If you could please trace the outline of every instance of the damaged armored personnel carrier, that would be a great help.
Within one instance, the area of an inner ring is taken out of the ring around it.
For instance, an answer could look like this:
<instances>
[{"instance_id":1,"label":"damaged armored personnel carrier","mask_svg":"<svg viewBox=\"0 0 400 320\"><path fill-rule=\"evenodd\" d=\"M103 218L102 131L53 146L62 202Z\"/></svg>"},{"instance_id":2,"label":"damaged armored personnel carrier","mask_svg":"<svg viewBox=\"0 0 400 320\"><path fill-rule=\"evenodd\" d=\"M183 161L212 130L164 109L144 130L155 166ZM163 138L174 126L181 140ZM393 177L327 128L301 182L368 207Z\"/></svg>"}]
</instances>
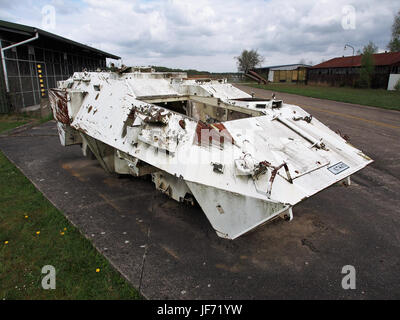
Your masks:
<instances>
[{"instance_id":1,"label":"damaged armored personnel carrier","mask_svg":"<svg viewBox=\"0 0 400 320\"><path fill-rule=\"evenodd\" d=\"M276 217L292 219L292 209L297 203L336 183L349 180L349 176L371 163L371 159L298 106L286 104L279 100L258 99L238 89L224 80L188 79L186 73L160 73L138 68L124 72L87 72L75 73L70 79L60 82L58 88L48 91L61 142L64 146L81 144L84 155L92 153L106 171L139 176L150 174L157 189L174 199L183 202L198 202L219 237L233 239Z\"/></svg>"}]
</instances>

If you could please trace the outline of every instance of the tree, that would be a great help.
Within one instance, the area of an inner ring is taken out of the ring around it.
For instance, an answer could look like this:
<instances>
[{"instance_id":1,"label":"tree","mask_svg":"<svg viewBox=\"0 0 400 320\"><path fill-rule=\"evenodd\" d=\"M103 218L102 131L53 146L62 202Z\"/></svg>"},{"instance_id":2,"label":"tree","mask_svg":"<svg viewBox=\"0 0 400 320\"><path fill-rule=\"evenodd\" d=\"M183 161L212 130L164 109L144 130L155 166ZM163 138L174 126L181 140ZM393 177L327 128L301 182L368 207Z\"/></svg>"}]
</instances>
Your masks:
<instances>
[{"instance_id":1,"label":"tree","mask_svg":"<svg viewBox=\"0 0 400 320\"><path fill-rule=\"evenodd\" d=\"M391 52L395 52L400 51L400 10L395 17L394 20L392 27L392 37L387 47Z\"/></svg>"},{"instance_id":2,"label":"tree","mask_svg":"<svg viewBox=\"0 0 400 320\"><path fill-rule=\"evenodd\" d=\"M378 52L378 47L371 41L367 44L369 45L364 46L363 49L362 54L369 53L373 54Z\"/></svg>"},{"instance_id":3,"label":"tree","mask_svg":"<svg viewBox=\"0 0 400 320\"><path fill-rule=\"evenodd\" d=\"M237 60L237 62L238 70L243 72L246 73L250 70L255 68L255 67L260 65L264 60L264 58L259 54L258 54L257 50L253 50L247 51L249 50L243 50L240 56L236 57L233 58Z\"/></svg>"},{"instance_id":4,"label":"tree","mask_svg":"<svg viewBox=\"0 0 400 320\"><path fill-rule=\"evenodd\" d=\"M372 78L374 74L375 65L374 60L373 54L377 52L378 48L374 43L370 41L368 45L364 46L361 59L360 80L360 84L358 84L362 87L368 87L368 89L371 85Z\"/></svg>"}]
</instances>

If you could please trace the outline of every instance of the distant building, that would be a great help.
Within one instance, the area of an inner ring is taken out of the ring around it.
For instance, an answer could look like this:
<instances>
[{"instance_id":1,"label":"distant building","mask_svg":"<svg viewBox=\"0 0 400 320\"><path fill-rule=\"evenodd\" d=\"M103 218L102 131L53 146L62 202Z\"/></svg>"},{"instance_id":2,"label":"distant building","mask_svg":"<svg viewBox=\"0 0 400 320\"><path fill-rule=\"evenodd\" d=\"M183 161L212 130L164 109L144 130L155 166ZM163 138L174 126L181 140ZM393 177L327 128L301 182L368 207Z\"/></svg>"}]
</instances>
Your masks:
<instances>
[{"instance_id":1,"label":"distant building","mask_svg":"<svg viewBox=\"0 0 400 320\"><path fill-rule=\"evenodd\" d=\"M281 65L265 67L257 68L256 67L255 71L266 78L269 82L300 82L304 83L307 79L307 69L312 66L304 64L290 64L286 65Z\"/></svg>"},{"instance_id":2,"label":"distant building","mask_svg":"<svg viewBox=\"0 0 400 320\"><path fill-rule=\"evenodd\" d=\"M351 56L334 58L314 66L308 70L308 84L317 84L337 86L357 86L357 82L360 78L361 59L361 55L356 56ZM374 88L387 88L390 74L400 73L400 52L383 53L374 54L375 72L370 85Z\"/></svg>"},{"instance_id":3,"label":"distant building","mask_svg":"<svg viewBox=\"0 0 400 320\"><path fill-rule=\"evenodd\" d=\"M6 113L10 111L18 111L25 107L41 104L40 100L46 97L48 88L57 87L57 81L68 79L74 72L86 69L90 71L99 68L106 68L106 58L121 59L119 57L85 45L33 27L13 23L0 20L0 42L2 57L0 83L0 113Z\"/></svg>"}]
</instances>

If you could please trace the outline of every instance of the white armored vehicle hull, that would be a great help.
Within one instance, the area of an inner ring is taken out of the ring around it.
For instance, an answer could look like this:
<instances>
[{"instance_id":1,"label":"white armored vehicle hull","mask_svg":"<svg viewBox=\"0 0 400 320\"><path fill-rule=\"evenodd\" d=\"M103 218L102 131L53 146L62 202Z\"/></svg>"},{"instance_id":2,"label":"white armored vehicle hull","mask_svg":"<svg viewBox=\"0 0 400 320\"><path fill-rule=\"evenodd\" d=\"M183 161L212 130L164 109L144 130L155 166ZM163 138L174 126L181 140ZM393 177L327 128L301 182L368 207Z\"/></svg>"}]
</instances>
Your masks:
<instances>
[{"instance_id":1,"label":"white armored vehicle hull","mask_svg":"<svg viewBox=\"0 0 400 320\"><path fill-rule=\"evenodd\" d=\"M178 201L192 203L196 200L219 236L229 239L233 239L278 216L292 220L292 207L303 200L336 183L349 180L349 176L371 163L371 159L298 106L285 104L281 101L256 99L222 80L188 80L185 73L166 73L144 72L138 71L131 73L89 72L75 73L72 78L59 83L59 88L48 91L62 146L81 144L84 154L92 153L106 171L139 176L150 174L157 189Z\"/></svg>"}]
</instances>

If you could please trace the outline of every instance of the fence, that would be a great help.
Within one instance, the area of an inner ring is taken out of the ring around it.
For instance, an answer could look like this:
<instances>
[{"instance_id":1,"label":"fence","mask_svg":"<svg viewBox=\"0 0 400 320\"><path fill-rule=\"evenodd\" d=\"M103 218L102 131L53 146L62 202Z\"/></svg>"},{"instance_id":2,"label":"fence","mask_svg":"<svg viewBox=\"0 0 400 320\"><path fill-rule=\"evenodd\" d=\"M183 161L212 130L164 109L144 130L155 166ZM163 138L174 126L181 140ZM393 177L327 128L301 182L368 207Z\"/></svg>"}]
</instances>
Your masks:
<instances>
[{"instance_id":1,"label":"fence","mask_svg":"<svg viewBox=\"0 0 400 320\"><path fill-rule=\"evenodd\" d=\"M46 48L42 48L29 45L22 45L5 51L5 62L7 70L7 77L9 85L9 92L7 96L3 80L0 95L0 112L20 111L22 108L40 104L41 97L47 97L47 89L57 87L57 82L69 78L74 72L81 71L85 68L88 70L93 70L99 67L105 67L105 59L94 57L73 54L72 52L63 52ZM1 39L2 48L8 46L11 42Z\"/></svg>"}]
</instances>

